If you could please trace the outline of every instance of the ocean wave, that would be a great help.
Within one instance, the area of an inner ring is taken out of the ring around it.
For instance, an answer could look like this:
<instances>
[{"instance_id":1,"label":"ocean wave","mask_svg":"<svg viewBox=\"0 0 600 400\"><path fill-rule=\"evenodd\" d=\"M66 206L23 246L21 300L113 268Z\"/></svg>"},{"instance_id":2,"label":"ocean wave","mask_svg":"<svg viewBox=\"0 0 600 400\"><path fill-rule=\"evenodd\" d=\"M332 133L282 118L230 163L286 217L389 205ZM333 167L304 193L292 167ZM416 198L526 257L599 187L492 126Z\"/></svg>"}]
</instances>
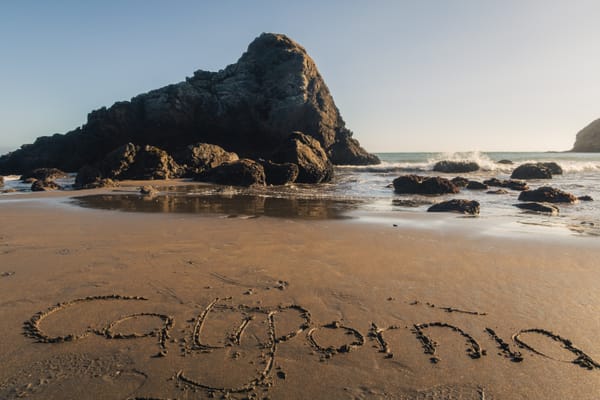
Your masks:
<instances>
[{"instance_id":1,"label":"ocean wave","mask_svg":"<svg viewBox=\"0 0 600 400\"><path fill-rule=\"evenodd\" d=\"M579 160L554 158L545 156L537 159L530 159L514 160L514 164L502 164L483 152L476 151L472 152L436 153L425 154L420 160L413 159L409 160L382 160L381 164L363 166L345 165L337 166L341 172L376 173L382 174L391 173L416 173L432 171L436 163L444 160L453 161L476 162L480 167L480 172L504 173L509 174L519 165L526 163L549 162L556 162L562 167L565 174L573 173L590 172L600 171L600 160ZM391 154L389 158L395 158Z\"/></svg>"}]
</instances>

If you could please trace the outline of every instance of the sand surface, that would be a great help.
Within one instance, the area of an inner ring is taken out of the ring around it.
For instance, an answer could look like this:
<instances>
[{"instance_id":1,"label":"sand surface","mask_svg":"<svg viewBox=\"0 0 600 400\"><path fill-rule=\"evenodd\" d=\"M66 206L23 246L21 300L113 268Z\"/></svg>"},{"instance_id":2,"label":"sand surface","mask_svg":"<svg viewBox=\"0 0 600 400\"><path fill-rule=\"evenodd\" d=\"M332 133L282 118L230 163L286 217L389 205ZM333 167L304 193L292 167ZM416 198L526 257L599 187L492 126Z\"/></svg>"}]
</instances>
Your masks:
<instances>
[{"instance_id":1,"label":"sand surface","mask_svg":"<svg viewBox=\"0 0 600 400\"><path fill-rule=\"evenodd\" d=\"M311 221L281 218L225 218L205 215L132 213L88 210L45 201L0 201L0 399L201 399L206 398L337 399L598 399L600 395L600 246L531 240L468 236L449 231L424 231L340 220Z\"/></svg>"}]
</instances>

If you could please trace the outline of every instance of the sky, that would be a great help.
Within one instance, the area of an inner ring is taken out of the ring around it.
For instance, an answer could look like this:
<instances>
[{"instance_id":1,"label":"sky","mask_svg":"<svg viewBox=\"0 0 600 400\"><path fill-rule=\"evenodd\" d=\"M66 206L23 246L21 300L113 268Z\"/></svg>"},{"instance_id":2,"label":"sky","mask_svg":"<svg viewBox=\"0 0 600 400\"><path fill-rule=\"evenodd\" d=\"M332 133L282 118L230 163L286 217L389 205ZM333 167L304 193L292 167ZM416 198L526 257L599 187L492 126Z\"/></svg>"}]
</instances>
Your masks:
<instances>
[{"instance_id":1,"label":"sky","mask_svg":"<svg viewBox=\"0 0 600 400\"><path fill-rule=\"evenodd\" d=\"M198 69L216 71L236 61L254 38L262 32L284 33L303 45L317 64L347 124L364 147L373 152L400 151L539 151L571 149L577 132L600 115L600 1L515 0L315 1L226 1L60 1L46 2L22 0L0 2L0 151L6 152L45 134L64 133L84 124L90 111L184 79Z\"/></svg>"}]
</instances>

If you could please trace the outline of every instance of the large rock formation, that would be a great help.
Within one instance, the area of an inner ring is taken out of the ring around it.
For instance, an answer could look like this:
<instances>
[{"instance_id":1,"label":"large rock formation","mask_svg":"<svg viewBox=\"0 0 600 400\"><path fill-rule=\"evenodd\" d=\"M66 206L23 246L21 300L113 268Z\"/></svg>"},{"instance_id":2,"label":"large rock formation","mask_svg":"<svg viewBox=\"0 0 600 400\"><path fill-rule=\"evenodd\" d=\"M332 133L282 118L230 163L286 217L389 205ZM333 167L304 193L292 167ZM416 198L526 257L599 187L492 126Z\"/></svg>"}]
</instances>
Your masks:
<instances>
[{"instance_id":1,"label":"large rock formation","mask_svg":"<svg viewBox=\"0 0 600 400\"><path fill-rule=\"evenodd\" d=\"M600 152L600 119L597 119L577 133L575 143L573 149L570 151L577 152Z\"/></svg>"},{"instance_id":2,"label":"large rock formation","mask_svg":"<svg viewBox=\"0 0 600 400\"><path fill-rule=\"evenodd\" d=\"M352 136L352 132L347 129L330 93L314 62L300 45L284 35L264 33L252 42L238 61L218 72L197 71L184 81L139 95L128 101L117 102L109 108L102 108L89 113L86 125L65 134L38 138L35 142L0 158L0 174L19 173L39 167L55 167L67 171L76 171L86 164L95 165L113 150L130 142L139 146L152 145L173 154L192 144L200 142L218 145L228 151L237 153L240 157L270 159L272 154L293 131L300 131L318 141L331 161L346 164L362 164L379 163L378 158L367 153Z\"/></svg>"}]
</instances>

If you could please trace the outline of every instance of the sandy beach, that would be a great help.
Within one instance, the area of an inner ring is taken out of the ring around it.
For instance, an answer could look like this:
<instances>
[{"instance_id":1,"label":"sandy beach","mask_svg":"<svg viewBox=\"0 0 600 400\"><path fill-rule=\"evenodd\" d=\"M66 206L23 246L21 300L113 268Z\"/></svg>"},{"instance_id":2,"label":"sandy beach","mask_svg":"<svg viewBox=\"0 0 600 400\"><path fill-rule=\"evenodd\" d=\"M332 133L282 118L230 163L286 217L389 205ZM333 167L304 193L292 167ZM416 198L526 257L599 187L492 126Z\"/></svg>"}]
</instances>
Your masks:
<instances>
[{"instance_id":1,"label":"sandy beach","mask_svg":"<svg viewBox=\"0 0 600 400\"><path fill-rule=\"evenodd\" d=\"M600 390L600 340L598 247L583 241L551 242L457 234L451 231L427 231L345 220L309 220L286 218L228 218L215 214L135 213L87 209L59 203L62 193L0 203L0 318L1 398L72 399L330 398L453 399L596 399Z\"/></svg>"}]
</instances>

